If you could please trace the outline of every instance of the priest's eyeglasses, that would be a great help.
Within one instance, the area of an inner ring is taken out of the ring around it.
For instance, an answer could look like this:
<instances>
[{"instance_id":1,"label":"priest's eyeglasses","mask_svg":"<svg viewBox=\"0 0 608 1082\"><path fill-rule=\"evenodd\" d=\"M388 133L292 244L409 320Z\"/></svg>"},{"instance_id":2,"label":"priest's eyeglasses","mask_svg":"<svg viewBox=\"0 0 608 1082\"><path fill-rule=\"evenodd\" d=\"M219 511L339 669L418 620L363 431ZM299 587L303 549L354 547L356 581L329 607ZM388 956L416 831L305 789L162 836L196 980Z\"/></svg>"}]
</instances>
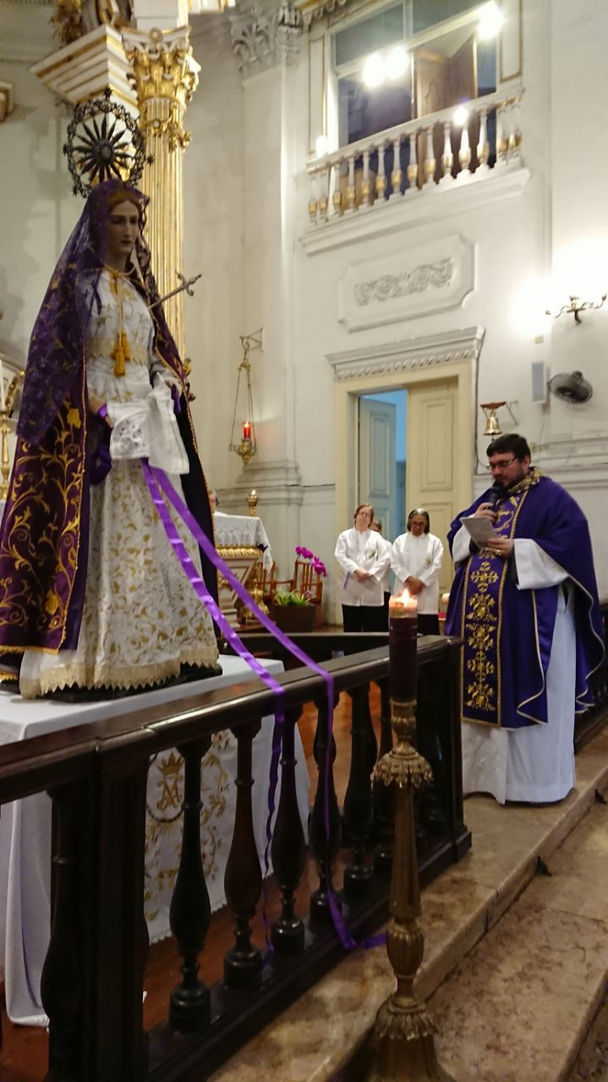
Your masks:
<instances>
[{"instance_id":1,"label":"priest's eyeglasses","mask_svg":"<svg viewBox=\"0 0 608 1082\"><path fill-rule=\"evenodd\" d=\"M506 468L510 465L517 460L517 456L514 456L509 459L501 460L493 463L489 463L486 467L487 471L491 472L495 470Z\"/></svg>"}]
</instances>

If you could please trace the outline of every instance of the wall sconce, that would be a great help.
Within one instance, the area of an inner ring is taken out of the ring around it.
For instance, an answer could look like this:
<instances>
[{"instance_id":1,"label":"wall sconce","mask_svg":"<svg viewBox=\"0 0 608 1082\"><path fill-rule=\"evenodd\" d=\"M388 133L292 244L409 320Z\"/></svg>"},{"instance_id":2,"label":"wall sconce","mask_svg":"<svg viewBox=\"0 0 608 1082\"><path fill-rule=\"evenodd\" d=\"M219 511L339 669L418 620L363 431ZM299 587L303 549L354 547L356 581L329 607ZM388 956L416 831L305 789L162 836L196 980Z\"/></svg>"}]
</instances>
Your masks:
<instances>
[{"instance_id":1,"label":"wall sconce","mask_svg":"<svg viewBox=\"0 0 608 1082\"><path fill-rule=\"evenodd\" d=\"M254 409L251 382L251 363L249 358L250 352L262 348L262 339L263 329L261 328L255 332L240 337L241 344L243 349L243 357L238 370L237 382L229 449L240 455L244 468L256 453L257 447L255 431ZM241 438L239 443L235 443L235 431L237 424L241 426ZM246 419L237 422L238 413Z\"/></svg>"},{"instance_id":2,"label":"wall sconce","mask_svg":"<svg viewBox=\"0 0 608 1082\"><path fill-rule=\"evenodd\" d=\"M484 436L498 436L502 434L502 430L500 426L496 411L501 407L506 405L506 401L499 401L480 404L480 407L484 412L486 420L486 426L484 432Z\"/></svg>"},{"instance_id":3,"label":"wall sconce","mask_svg":"<svg viewBox=\"0 0 608 1082\"><path fill-rule=\"evenodd\" d=\"M576 295L569 295L569 303L564 305L556 312L547 309L545 314L552 316L556 319L565 314L573 314L575 323L581 324L580 312L592 309L598 309L602 307L607 298L608 294L603 294L599 302L593 301L582 301Z\"/></svg>"}]
</instances>

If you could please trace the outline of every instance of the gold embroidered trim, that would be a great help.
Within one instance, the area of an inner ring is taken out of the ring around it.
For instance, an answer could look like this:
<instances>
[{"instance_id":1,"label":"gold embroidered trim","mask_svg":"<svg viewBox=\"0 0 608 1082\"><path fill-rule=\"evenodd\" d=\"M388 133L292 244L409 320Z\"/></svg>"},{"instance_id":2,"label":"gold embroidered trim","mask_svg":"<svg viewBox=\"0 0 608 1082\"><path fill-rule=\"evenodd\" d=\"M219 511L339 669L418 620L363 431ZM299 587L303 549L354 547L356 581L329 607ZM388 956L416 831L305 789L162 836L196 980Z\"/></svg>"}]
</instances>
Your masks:
<instances>
[{"instance_id":1,"label":"gold embroidered trim","mask_svg":"<svg viewBox=\"0 0 608 1082\"><path fill-rule=\"evenodd\" d=\"M36 680L21 680L20 691L24 698L30 699L73 686L90 689L106 687L121 690L136 689L153 685L169 677L178 675L182 664L213 666L217 663L218 653L214 643L193 648L188 648L181 651L179 657L148 665L135 665L122 668L105 663L92 667L81 660L40 674Z\"/></svg>"}]
</instances>

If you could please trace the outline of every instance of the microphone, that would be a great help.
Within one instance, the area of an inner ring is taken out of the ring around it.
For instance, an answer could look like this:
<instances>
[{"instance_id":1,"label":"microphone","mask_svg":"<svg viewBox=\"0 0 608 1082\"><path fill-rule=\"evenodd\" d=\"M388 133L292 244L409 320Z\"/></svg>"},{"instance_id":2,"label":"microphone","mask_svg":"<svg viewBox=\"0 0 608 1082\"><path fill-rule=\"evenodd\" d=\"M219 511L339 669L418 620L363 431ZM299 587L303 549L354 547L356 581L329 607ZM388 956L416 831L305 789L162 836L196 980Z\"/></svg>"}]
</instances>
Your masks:
<instances>
[{"instance_id":1,"label":"microphone","mask_svg":"<svg viewBox=\"0 0 608 1082\"><path fill-rule=\"evenodd\" d=\"M488 501L493 511L495 509L499 501L504 497L505 493L501 485L494 483L491 488L488 495Z\"/></svg>"}]
</instances>

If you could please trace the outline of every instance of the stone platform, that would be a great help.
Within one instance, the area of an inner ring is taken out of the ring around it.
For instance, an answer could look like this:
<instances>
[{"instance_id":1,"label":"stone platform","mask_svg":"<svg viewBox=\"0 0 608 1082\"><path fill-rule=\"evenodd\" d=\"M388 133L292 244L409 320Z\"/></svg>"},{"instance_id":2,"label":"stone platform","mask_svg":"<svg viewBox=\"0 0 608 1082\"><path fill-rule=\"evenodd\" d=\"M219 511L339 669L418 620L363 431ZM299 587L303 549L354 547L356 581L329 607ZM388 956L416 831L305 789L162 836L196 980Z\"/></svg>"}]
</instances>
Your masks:
<instances>
[{"instance_id":1,"label":"stone platform","mask_svg":"<svg viewBox=\"0 0 608 1082\"><path fill-rule=\"evenodd\" d=\"M596 794L608 791L608 729L601 731L576 757L577 785L565 801L548 806L498 805L491 797L473 796L465 801L465 820L473 836L473 850L425 889L422 898L425 956L418 980L418 995L428 998L439 1029L436 1045L440 1061L457 1082L561 1082L566 1079L605 991L608 968L608 806L598 802ZM358 1082L360 1074L353 1051L366 1040L378 1006L395 986L384 948L354 953L212 1076L210 1082L303 1082Z\"/></svg>"}]
</instances>

